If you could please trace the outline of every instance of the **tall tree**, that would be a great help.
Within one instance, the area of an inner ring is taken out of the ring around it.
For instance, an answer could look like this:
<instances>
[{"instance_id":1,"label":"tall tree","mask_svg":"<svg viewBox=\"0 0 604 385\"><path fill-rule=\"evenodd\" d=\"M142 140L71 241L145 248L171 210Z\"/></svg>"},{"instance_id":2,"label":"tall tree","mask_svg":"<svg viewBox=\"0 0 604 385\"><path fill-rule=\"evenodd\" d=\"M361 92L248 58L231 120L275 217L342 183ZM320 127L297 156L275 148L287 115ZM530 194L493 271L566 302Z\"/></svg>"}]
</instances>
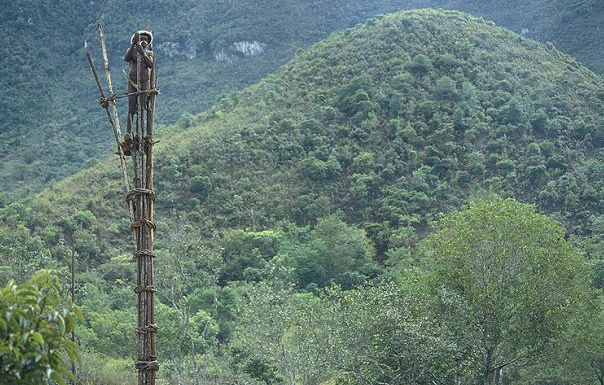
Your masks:
<instances>
[{"instance_id":1,"label":"tall tree","mask_svg":"<svg viewBox=\"0 0 604 385\"><path fill-rule=\"evenodd\" d=\"M570 321L588 298L588 274L585 264L572 244L565 240L565 230L555 222L535 212L534 207L511 200L494 196L470 203L466 208L443 217L432 234L421 243L420 251L427 262L433 290L445 289L462 297L472 317L464 332L474 343L476 373L485 385L490 385L503 378L503 370L511 366L526 366L534 363L536 359L554 346Z\"/></svg>"},{"instance_id":2,"label":"tall tree","mask_svg":"<svg viewBox=\"0 0 604 385\"><path fill-rule=\"evenodd\" d=\"M274 371L281 383L289 385L317 385L329 379L330 371L328 353L333 346L327 327L330 323L324 318L330 314L325 311L325 303L309 293L301 294L295 293L290 286L267 281L245 287L245 293L240 297L239 308L240 321L236 331L233 345L248 355L250 362L258 362Z\"/></svg>"},{"instance_id":3,"label":"tall tree","mask_svg":"<svg viewBox=\"0 0 604 385\"><path fill-rule=\"evenodd\" d=\"M467 384L465 375L468 371L467 342L450 331L459 326L463 326L466 315L460 299L449 293L441 293L431 298L425 289L423 280L409 276L404 285L390 282L344 291L332 288L325 299L330 322L327 326L331 341L328 357L331 361L331 365L352 382L361 385L381 384L386 385L406 384L425 385L442 385ZM445 319L433 316L432 308L437 308L452 316Z\"/></svg>"}]
</instances>

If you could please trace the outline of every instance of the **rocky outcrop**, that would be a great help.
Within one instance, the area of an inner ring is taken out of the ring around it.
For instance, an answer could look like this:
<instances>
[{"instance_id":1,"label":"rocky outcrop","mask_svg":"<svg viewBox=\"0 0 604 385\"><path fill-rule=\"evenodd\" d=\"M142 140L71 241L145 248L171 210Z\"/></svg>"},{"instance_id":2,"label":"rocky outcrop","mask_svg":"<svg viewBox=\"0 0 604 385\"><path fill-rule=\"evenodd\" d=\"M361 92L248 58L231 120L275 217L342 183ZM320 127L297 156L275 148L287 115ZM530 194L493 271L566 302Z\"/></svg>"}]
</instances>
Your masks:
<instances>
[{"instance_id":1,"label":"rocky outcrop","mask_svg":"<svg viewBox=\"0 0 604 385\"><path fill-rule=\"evenodd\" d=\"M192 59L197 56L197 46L195 42L191 40L187 40L184 44L177 42L171 41L167 41L156 44L155 45L154 49L159 52L168 57L173 58L183 58Z\"/></svg>"},{"instance_id":2,"label":"rocky outcrop","mask_svg":"<svg viewBox=\"0 0 604 385\"><path fill-rule=\"evenodd\" d=\"M214 52L214 60L219 61L232 62L239 59L243 57L249 57L262 55L265 52L267 44L260 42L253 40L255 41L241 41L235 42L231 45L227 47L220 48Z\"/></svg>"}]
</instances>

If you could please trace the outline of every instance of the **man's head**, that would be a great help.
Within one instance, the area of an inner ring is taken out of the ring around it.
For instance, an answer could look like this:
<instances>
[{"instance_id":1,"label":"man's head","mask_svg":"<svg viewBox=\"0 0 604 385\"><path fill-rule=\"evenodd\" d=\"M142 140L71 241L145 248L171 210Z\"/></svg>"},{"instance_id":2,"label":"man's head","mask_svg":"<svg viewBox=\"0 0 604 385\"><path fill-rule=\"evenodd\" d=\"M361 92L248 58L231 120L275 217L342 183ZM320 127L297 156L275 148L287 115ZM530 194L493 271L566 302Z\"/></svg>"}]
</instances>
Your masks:
<instances>
[{"instance_id":1,"label":"man's head","mask_svg":"<svg viewBox=\"0 0 604 385\"><path fill-rule=\"evenodd\" d=\"M151 32L146 30L139 30L132 35L131 40L131 44L139 43L138 42L140 38L140 42L144 42L144 45L149 44L153 41L153 36Z\"/></svg>"}]
</instances>

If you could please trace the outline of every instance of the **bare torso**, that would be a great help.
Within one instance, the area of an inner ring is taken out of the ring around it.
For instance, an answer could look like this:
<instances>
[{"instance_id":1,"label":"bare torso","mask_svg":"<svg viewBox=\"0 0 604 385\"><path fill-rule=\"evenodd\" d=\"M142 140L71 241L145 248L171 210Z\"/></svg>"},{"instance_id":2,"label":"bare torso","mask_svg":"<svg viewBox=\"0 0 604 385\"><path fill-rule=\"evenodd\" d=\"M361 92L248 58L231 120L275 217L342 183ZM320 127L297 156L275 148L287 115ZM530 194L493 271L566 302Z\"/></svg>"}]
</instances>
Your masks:
<instances>
[{"instance_id":1,"label":"bare torso","mask_svg":"<svg viewBox=\"0 0 604 385\"><path fill-rule=\"evenodd\" d=\"M149 89L149 81L151 69L153 62L154 56L154 52L148 49L140 49L144 52L142 54L141 71L140 76L143 89ZM133 46L131 46L126 53L124 60L129 63L129 77L132 82L136 83L137 79L137 49Z\"/></svg>"}]
</instances>

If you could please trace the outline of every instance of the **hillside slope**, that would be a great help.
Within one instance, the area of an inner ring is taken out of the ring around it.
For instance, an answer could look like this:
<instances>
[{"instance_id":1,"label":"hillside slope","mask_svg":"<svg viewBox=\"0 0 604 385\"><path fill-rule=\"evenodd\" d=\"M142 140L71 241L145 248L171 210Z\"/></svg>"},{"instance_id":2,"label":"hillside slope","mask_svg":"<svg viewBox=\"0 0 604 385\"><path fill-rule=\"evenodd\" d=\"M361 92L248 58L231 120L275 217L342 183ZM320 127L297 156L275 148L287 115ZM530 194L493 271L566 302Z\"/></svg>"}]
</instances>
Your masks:
<instances>
[{"instance_id":1,"label":"hillside slope","mask_svg":"<svg viewBox=\"0 0 604 385\"><path fill-rule=\"evenodd\" d=\"M423 10L389 15L344 33L339 33L300 54L274 75L253 86L223 99L205 113L162 130L156 158L158 248L170 246L169 233L177 228L204 239L219 237L226 228L244 228L257 231L278 227L286 223L313 225L317 219L333 213L365 230L375 246L379 263L399 264L409 257L417 240L425 234L436 215L460 207L469 197L494 192L533 203L560 221L583 243L590 258L599 258L598 249L604 234L604 144L602 102L604 94L604 81L570 57L493 24L458 12ZM121 193L118 164L113 160L73 176L21 204L13 204L1 210L5 248L46 244L58 261L64 257L63 241L74 237L79 255L90 267L122 254L128 248L130 235ZM16 234L33 241L15 246Z\"/></svg>"},{"instance_id":2,"label":"hillside slope","mask_svg":"<svg viewBox=\"0 0 604 385\"><path fill-rule=\"evenodd\" d=\"M305 48L334 31L345 29L378 14L418 7L438 7L460 9L491 20L537 40L553 42L559 49L576 56L591 68L601 72L602 68L600 41L603 4L593 0L553 1L538 0L527 3L516 0L496 3L473 0L378 0L369 2L360 0L274 1L162 1L150 3L112 0L83 3L65 0L59 2L18 0L1 6L0 19L3 53L0 57L0 153L0 202L21 198L91 165L109 155L111 136L107 131L106 123L96 104L96 91L84 58L85 46L91 47L95 58L100 59L95 28L97 21L104 22L107 31L114 73L118 85L125 86L119 73L123 66L121 55L126 49L131 32L149 23L157 33L156 48L161 65L160 78L162 97L158 117L162 123L174 123L184 113L197 113L208 107L222 94L234 91L256 82L288 61L298 49Z\"/></svg>"}]
</instances>

